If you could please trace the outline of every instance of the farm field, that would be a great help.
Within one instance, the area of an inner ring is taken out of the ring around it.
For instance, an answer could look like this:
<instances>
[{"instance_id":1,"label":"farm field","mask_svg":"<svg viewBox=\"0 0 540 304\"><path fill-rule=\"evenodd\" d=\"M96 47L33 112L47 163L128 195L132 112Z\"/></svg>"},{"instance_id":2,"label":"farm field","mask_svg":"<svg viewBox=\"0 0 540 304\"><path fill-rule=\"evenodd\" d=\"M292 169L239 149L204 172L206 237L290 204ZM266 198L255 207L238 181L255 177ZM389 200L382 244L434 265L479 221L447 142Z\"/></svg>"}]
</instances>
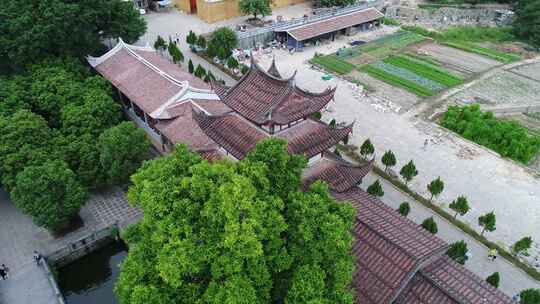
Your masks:
<instances>
[{"instance_id":1,"label":"farm field","mask_svg":"<svg viewBox=\"0 0 540 304\"><path fill-rule=\"evenodd\" d=\"M489 78L479 81L472 86L456 94L453 99L461 103L479 103L484 105L483 108L498 108L535 105L540 105L540 81L533 80L513 72L513 70L508 71L502 71Z\"/></svg>"},{"instance_id":2,"label":"farm field","mask_svg":"<svg viewBox=\"0 0 540 304\"><path fill-rule=\"evenodd\" d=\"M495 60L477 54L471 53L447 46L444 46L433 42L431 43L421 45L417 50L418 53L429 56L438 62L443 66L449 69L454 70L467 75L483 72L489 69L502 64L502 63Z\"/></svg>"},{"instance_id":3,"label":"farm field","mask_svg":"<svg viewBox=\"0 0 540 304\"><path fill-rule=\"evenodd\" d=\"M538 81L540 82L540 63L535 63L531 64L525 65L512 69L512 72L525 76Z\"/></svg>"}]
</instances>

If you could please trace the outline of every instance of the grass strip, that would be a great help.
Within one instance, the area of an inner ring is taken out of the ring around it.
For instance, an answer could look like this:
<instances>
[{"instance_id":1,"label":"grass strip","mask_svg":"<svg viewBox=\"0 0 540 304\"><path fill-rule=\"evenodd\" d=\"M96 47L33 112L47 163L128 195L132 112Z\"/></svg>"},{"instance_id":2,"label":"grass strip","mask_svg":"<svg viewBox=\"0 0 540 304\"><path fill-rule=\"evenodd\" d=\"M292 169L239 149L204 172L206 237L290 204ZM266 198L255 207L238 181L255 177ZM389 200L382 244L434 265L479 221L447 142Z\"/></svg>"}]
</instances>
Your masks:
<instances>
[{"instance_id":1,"label":"grass strip","mask_svg":"<svg viewBox=\"0 0 540 304\"><path fill-rule=\"evenodd\" d=\"M460 42L440 42L443 44L455 48L465 51L481 55L504 63L508 63L516 61L521 59L521 57L515 54L508 53L504 53L500 51L493 49L481 47L470 43Z\"/></svg>"},{"instance_id":2,"label":"grass strip","mask_svg":"<svg viewBox=\"0 0 540 304\"><path fill-rule=\"evenodd\" d=\"M429 64L425 64L417 61L413 59L410 59L404 56L395 56L382 60L386 63L409 70L410 71L427 79L429 79L439 83L447 87L452 87L463 83L462 79L452 74L447 71L435 66Z\"/></svg>"},{"instance_id":3,"label":"grass strip","mask_svg":"<svg viewBox=\"0 0 540 304\"><path fill-rule=\"evenodd\" d=\"M427 97L435 95L436 93L412 81L405 79L401 78L397 76L369 65L365 65L359 68L361 71L365 72L374 77L381 80L394 86L400 87L415 94L423 97Z\"/></svg>"},{"instance_id":4,"label":"grass strip","mask_svg":"<svg viewBox=\"0 0 540 304\"><path fill-rule=\"evenodd\" d=\"M319 56L313 57L310 61L310 63L323 67L323 68L341 75L346 74L351 72L355 67L354 65L338 58L334 55L329 55L325 56Z\"/></svg>"},{"instance_id":5,"label":"grass strip","mask_svg":"<svg viewBox=\"0 0 540 304\"><path fill-rule=\"evenodd\" d=\"M398 179L394 178L389 175L382 169L377 166L373 166L373 171L396 187L409 195L423 205L432 210L442 217L479 242L489 248L495 248L501 256L514 265L522 270L535 280L540 281L540 273L532 267L521 261L519 259L504 248L495 243L490 241L485 237L481 235L469 226L456 218L447 212L442 208L432 203L427 199L410 189L402 182ZM358 163L363 163L365 161L360 155L350 148L342 145L338 145L337 148L343 153Z\"/></svg>"}]
</instances>

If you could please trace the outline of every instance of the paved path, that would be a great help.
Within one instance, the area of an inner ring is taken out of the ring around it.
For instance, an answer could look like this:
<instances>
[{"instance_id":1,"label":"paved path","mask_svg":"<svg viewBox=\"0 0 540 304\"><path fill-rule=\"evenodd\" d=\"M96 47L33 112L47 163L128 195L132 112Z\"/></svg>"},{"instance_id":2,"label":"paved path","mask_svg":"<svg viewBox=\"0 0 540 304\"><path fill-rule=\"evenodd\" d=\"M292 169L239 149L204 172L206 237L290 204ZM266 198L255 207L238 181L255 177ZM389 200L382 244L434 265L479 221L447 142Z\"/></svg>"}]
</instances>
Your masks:
<instances>
[{"instance_id":1,"label":"paved path","mask_svg":"<svg viewBox=\"0 0 540 304\"><path fill-rule=\"evenodd\" d=\"M4 304L57 304L59 302L42 268L37 266L34 263L30 262L22 267L19 267L17 273L13 274L7 281L0 281L0 303Z\"/></svg>"},{"instance_id":2,"label":"paved path","mask_svg":"<svg viewBox=\"0 0 540 304\"><path fill-rule=\"evenodd\" d=\"M499 256L493 263L487 259L488 252L488 248L471 237L437 214L394 186L390 183L371 172L364 180L361 186L364 190L378 178L381 183L385 193L382 198L383 202L395 209L404 201L409 202L411 209L408 218L419 224L428 217L433 216L438 227L438 231L437 236L449 243L464 240L467 244L469 251L473 256L464 265L469 269L481 277L485 278L495 272L499 272L501 277L500 288L502 291L511 296L526 288L540 288L540 283L531 278L525 273Z\"/></svg>"},{"instance_id":3,"label":"paved path","mask_svg":"<svg viewBox=\"0 0 540 304\"><path fill-rule=\"evenodd\" d=\"M140 216L140 212L132 208L127 204L122 189L117 188L112 190L93 195L82 209L80 215L86 225L62 238L54 238L48 231L33 224L31 218L21 213L13 204L6 193L0 189L0 245L0 264L6 264L10 269L11 278L7 281L0 281L0 304L51 304L57 302L47 302L49 293L52 294L52 288L46 280L44 274L39 272L32 259L33 251L37 250L45 255L58 249L97 230L110 225L118 221L132 222Z\"/></svg>"}]
</instances>

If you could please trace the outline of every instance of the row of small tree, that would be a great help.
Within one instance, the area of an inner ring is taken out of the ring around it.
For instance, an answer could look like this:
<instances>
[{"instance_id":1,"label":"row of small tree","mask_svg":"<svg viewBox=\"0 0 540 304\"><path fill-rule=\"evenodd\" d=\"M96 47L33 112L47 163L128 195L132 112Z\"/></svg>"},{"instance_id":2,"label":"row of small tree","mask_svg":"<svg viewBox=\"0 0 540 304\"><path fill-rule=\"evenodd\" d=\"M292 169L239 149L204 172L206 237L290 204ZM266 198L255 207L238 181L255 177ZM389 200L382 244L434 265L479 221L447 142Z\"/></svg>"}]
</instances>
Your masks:
<instances>
[{"instance_id":1,"label":"row of small tree","mask_svg":"<svg viewBox=\"0 0 540 304\"><path fill-rule=\"evenodd\" d=\"M478 224L482 227L481 236L487 231L492 232L496 230L496 214L492 211L478 217ZM449 204L449 208L455 212L454 217L455 219L458 215L463 216L470 210L470 206L466 197L461 195ZM413 161L411 160L403 166L399 172L406 185L418 175L418 171ZM513 253L516 255L520 254L527 255L532 243L532 237L523 237L514 244L511 248ZM429 201L432 202L434 197L440 196L444 189L444 183L439 176L427 185L427 189L431 195ZM385 167L386 172L397 164L397 160L395 155L390 149L382 155L381 161ZM370 140L366 139L360 147L360 154L365 160L374 154L374 147ZM367 192L372 195L379 197L385 195L379 180L377 180L367 188ZM436 234L439 230L433 217L429 217L422 222L421 226L431 233ZM398 210L403 216L407 216L410 211L410 206L406 201L399 206Z\"/></svg>"}]
</instances>

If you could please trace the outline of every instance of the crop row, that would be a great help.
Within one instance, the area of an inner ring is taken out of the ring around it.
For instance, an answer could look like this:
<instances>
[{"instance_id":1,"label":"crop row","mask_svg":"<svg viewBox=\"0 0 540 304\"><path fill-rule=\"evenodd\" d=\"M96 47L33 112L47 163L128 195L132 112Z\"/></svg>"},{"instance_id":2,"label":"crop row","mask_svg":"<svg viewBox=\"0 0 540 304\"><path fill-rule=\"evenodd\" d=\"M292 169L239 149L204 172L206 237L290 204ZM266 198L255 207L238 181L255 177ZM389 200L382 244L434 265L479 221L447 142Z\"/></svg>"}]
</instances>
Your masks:
<instances>
[{"instance_id":1,"label":"crop row","mask_svg":"<svg viewBox=\"0 0 540 304\"><path fill-rule=\"evenodd\" d=\"M522 58L518 55L509 53L504 53L500 51L494 49L486 48L475 45L471 43L459 42L443 42L445 45L459 49L469 52L478 54L505 63L513 62Z\"/></svg>"},{"instance_id":2,"label":"crop row","mask_svg":"<svg viewBox=\"0 0 540 304\"><path fill-rule=\"evenodd\" d=\"M332 71L336 73L341 75L346 74L352 71L355 67L354 65L345 61L340 59L333 55L329 55L325 56L316 56L309 61L313 64L321 66L327 70Z\"/></svg>"},{"instance_id":3,"label":"crop row","mask_svg":"<svg viewBox=\"0 0 540 304\"><path fill-rule=\"evenodd\" d=\"M438 82L431 80L406 69L390 64L383 62L380 61L370 64L375 67L388 73L415 83L419 85L432 91L440 91L446 88L446 87Z\"/></svg>"},{"instance_id":4,"label":"crop row","mask_svg":"<svg viewBox=\"0 0 540 304\"><path fill-rule=\"evenodd\" d=\"M366 65L359 68L363 71L376 78L395 86L400 87L409 91L417 95L424 97L432 96L436 93L413 81L408 80L395 75L384 70L378 68L372 65Z\"/></svg>"},{"instance_id":5,"label":"crop row","mask_svg":"<svg viewBox=\"0 0 540 304\"><path fill-rule=\"evenodd\" d=\"M416 59L404 56L393 56L395 57L390 57L384 60L385 63L405 69L412 72L417 75L436 82L446 87L450 87L458 85L464 81L462 79L439 67L435 66L431 64L422 62Z\"/></svg>"}]
</instances>

